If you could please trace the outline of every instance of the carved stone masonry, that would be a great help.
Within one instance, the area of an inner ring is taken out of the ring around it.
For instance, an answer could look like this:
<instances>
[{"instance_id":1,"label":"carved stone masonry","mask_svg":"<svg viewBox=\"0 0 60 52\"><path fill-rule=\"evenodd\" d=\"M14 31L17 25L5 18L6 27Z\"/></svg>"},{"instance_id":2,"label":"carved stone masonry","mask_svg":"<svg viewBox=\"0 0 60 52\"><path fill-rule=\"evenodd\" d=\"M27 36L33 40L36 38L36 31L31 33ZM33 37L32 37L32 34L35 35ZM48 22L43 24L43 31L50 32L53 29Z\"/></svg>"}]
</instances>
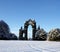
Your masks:
<instances>
[{"instance_id":1,"label":"carved stone masonry","mask_svg":"<svg viewBox=\"0 0 60 52\"><path fill-rule=\"evenodd\" d=\"M19 31L19 39L22 40L28 40L27 34L28 35L27 33L28 31L28 26L31 25L32 27L32 40L35 40L35 34L37 30L36 28L36 24L35 20L33 20L29 19L29 20L25 22L24 26L24 30L21 26L21 29Z\"/></svg>"}]
</instances>

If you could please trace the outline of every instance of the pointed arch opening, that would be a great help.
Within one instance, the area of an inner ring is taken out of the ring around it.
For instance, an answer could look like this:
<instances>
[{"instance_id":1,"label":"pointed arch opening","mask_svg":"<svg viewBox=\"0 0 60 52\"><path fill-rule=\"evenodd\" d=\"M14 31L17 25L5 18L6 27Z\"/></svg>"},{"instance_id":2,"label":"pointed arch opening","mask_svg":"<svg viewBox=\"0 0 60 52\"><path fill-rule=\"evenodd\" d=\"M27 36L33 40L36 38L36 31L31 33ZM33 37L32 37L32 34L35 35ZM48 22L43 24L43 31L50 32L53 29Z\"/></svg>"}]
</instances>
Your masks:
<instances>
[{"instance_id":1,"label":"pointed arch opening","mask_svg":"<svg viewBox=\"0 0 60 52\"><path fill-rule=\"evenodd\" d=\"M32 26L30 24L28 27L27 35L28 33L27 37L28 35L28 40L32 40Z\"/></svg>"}]
</instances>

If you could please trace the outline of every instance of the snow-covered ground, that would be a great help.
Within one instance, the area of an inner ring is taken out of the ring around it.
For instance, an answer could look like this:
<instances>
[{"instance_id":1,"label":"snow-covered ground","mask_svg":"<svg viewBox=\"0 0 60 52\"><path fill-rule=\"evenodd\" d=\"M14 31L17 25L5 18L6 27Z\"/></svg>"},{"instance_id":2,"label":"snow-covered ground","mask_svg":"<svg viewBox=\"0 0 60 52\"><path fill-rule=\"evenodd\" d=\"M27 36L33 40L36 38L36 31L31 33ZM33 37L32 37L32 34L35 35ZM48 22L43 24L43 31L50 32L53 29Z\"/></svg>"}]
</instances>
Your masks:
<instances>
[{"instance_id":1,"label":"snow-covered ground","mask_svg":"<svg viewBox=\"0 0 60 52\"><path fill-rule=\"evenodd\" d=\"M60 42L55 42L43 41L4 41L0 40L0 52L60 52Z\"/></svg>"}]
</instances>

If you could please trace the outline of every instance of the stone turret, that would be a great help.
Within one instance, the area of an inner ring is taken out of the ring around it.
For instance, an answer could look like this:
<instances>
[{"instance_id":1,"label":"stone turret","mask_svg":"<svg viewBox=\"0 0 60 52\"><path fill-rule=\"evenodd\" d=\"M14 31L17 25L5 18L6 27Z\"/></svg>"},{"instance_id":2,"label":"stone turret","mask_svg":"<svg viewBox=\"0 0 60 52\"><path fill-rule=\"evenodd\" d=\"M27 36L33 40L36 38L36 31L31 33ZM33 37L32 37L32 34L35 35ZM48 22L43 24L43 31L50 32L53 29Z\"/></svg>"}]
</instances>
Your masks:
<instances>
[{"instance_id":1,"label":"stone turret","mask_svg":"<svg viewBox=\"0 0 60 52\"><path fill-rule=\"evenodd\" d=\"M39 25L37 30L40 30L40 26Z\"/></svg>"},{"instance_id":2,"label":"stone turret","mask_svg":"<svg viewBox=\"0 0 60 52\"><path fill-rule=\"evenodd\" d=\"M19 39L22 39L23 35L23 31L22 26L20 30L19 28Z\"/></svg>"}]
</instances>

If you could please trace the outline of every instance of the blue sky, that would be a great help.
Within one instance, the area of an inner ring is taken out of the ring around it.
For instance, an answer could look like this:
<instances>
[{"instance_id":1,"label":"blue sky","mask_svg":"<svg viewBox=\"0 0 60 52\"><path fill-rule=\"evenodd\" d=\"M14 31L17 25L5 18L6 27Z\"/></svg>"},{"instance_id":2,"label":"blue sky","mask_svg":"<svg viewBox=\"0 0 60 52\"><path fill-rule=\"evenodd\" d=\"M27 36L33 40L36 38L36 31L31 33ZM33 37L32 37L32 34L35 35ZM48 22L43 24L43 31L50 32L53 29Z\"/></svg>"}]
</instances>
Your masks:
<instances>
[{"instance_id":1,"label":"blue sky","mask_svg":"<svg viewBox=\"0 0 60 52\"><path fill-rule=\"evenodd\" d=\"M24 22L29 19L30 19L30 18L34 20L34 18L37 24L37 28L39 24L40 26L40 27L44 29L44 30L48 32L49 31L53 28L60 28L60 0L0 0L0 20L4 20L9 26L11 30L11 32L16 33L14 34L18 34L18 32L21 26L24 26Z\"/></svg>"}]
</instances>

